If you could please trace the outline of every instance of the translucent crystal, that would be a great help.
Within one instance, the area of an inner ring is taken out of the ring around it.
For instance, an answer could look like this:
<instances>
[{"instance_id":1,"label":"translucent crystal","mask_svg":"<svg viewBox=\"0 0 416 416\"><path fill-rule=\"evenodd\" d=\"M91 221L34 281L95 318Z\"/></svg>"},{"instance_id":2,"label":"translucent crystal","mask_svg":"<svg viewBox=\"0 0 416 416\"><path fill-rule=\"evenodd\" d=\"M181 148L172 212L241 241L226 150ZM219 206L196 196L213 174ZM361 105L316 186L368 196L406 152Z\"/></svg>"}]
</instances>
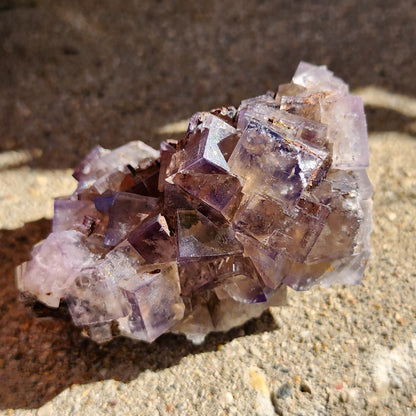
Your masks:
<instances>
[{"instance_id":1,"label":"translucent crystal","mask_svg":"<svg viewBox=\"0 0 416 416\"><path fill-rule=\"evenodd\" d=\"M106 150L100 147L96 147L81 163L75 170L74 176L79 182L76 194L81 194L90 188L90 192L95 192L102 195L106 190L111 190L115 191L121 183L125 176L129 171L128 166L134 169L145 166L158 157L158 152L141 141L135 141L122 146L112 151Z\"/></svg>"},{"instance_id":2,"label":"translucent crystal","mask_svg":"<svg viewBox=\"0 0 416 416\"><path fill-rule=\"evenodd\" d=\"M261 193L280 202L286 210L292 209L296 204L302 193L315 179L324 176L329 167L325 160L329 157L329 152L322 148L312 146L307 143L286 135L272 126L260 121L252 120L244 132L228 162L232 172L244 178L245 182L243 192L247 194Z\"/></svg>"},{"instance_id":3,"label":"translucent crystal","mask_svg":"<svg viewBox=\"0 0 416 416\"><path fill-rule=\"evenodd\" d=\"M188 131L187 140L181 153L178 154L182 157L178 160L174 160L170 163L176 164L178 171L184 170L191 172L208 174L213 173L228 173L230 169L219 147L221 143L229 137L237 134L237 130L233 127L218 117L209 113L197 113L191 119ZM171 166L169 170L173 170Z\"/></svg>"},{"instance_id":4,"label":"translucent crystal","mask_svg":"<svg viewBox=\"0 0 416 416\"><path fill-rule=\"evenodd\" d=\"M115 246L123 240L136 228L155 210L159 199L126 192L116 192L109 210L109 218L104 241L105 245Z\"/></svg>"},{"instance_id":5,"label":"translucent crystal","mask_svg":"<svg viewBox=\"0 0 416 416\"><path fill-rule=\"evenodd\" d=\"M306 290L318 284L326 288L335 283L356 284L361 282L370 252L372 187L366 172L369 160L366 124L362 99L350 94L348 86L325 67L301 62L290 82L279 86L276 94L271 92L241 101L240 107L222 107L206 112L195 113L190 119L187 132L179 141L167 140L161 143L159 152L140 142L132 142L111 151L98 146L91 151L74 171L79 186L71 196L56 199L52 233L32 250L32 259L17 268L17 284L25 299L35 299L55 309L65 301L74 323L82 328L82 333L100 344L120 335L150 343L165 332L184 333L193 343L201 343L209 332L227 330L260 315L267 307L285 305L287 288Z\"/></svg>"},{"instance_id":6,"label":"translucent crystal","mask_svg":"<svg viewBox=\"0 0 416 416\"><path fill-rule=\"evenodd\" d=\"M333 167L341 169L361 169L369 166L369 153L366 120L364 110L364 106L361 97L348 95L339 99L335 102L327 106L323 112L321 120L328 125L328 139L333 145Z\"/></svg>"},{"instance_id":7,"label":"translucent crystal","mask_svg":"<svg viewBox=\"0 0 416 416\"><path fill-rule=\"evenodd\" d=\"M242 185L240 180L236 175L216 174L211 174L207 175L203 174L183 172L179 172L173 176L173 182L191 195L208 205L208 206L222 214L225 218L230 219L238 207L242 197Z\"/></svg>"},{"instance_id":8,"label":"translucent crystal","mask_svg":"<svg viewBox=\"0 0 416 416\"><path fill-rule=\"evenodd\" d=\"M240 274L241 258L231 255L229 256L219 256L202 259L192 259L179 261L179 272L182 294L185 296L189 296L213 289L228 278Z\"/></svg>"},{"instance_id":9,"label":"translucent crystal","mask_svg":"<svg viewBox=\"0 0 416 416\"><path fill-rule=\"evenodd\" d=\"M74 229L88 235L93 232L98 230L98 228L104 230L106 225L102 223L105 220L102 214L97 210L93 201L87 200L58 199L54 200L54 214L52 226L52 231L55 232L64 231Z\"/></svg>"},{"instance_id":10,"label":"translucent crystal","mask_svg":"<svg viewBox=\"0 0 416 416\"><path fill-rule=\"evenodd\" d=\"M244 255L250 258L261 278L263 283L270 288L274 289L281 284L282 271L286 260L284 254L284 250L276 250L274 247L266 246L256 239L248 235L237 232L235 237L242 243L244 250Z\"/></svg>"},{"instance_id":11,"label":"translucent crystal","mask_svg":"<svg viewBox=\"0 0 416 416\"><path fill-rule=\"evenodd\" d=\"M131 308L131 312L122 323L122 330L126 335L130 335L135 338L150 342L168 330L177 322L183 318L185 308L180 295L180 287L176 262L161 264L155 264L148 266L144 266L138 270L137 274L131 277L125 278L119 282L119 286L130 304Z\"/></svg>"},{"instance_id":12,"label":"translucent crystal","mask_svg":"<svg viewBox=\"0 0 416 416\"><path fill-rule=\"evenodd\" d=\"M233 231L229 225L218 227L207 218L197 211L191 210L178 210L178 259L199 258L221 256L228 256L242 252L242 247L236 239Z\"/></svg>"},{"instance_id":13,"label":"translucent crystal","mask_svg":"<svg viewBox=\"0 0 416 416\"><path fill-rule=\"evenodd\" d=\"M111 321L125 316L129 311L129 306L125 298L121 294L118 288L115 284L112 276L109 276L107 272L108 266L105 261L91 267L83 268L76 277L72 286L68 288L65 298L73 320L76 325L88 325Z\"/></svg>"},{"instance_id":14,"label":"translucent crystal","mask_svg":"<svg viewBox=\"0 0 416 416\"><path fill-rule=\"evenodd\" d=\"M236 326L241 325L250 319L260 316L263 311L271 306L281 306L286 304L286 286L281 286L276 289L272 297L267 302L261 303L248 303L236 301L230 297L223 299L216 304L211 314L215 329L218 331L226 331Z\"/></svg>"},{"instance_id":15,"label":"translucent crystal","mask_svg":"<svg viewBox=\"0 0 416 416\"><path fill-rule=\"evenodd\" d=\"M160 171L158 181L158 190L162 192L164 191L166 176L167 178L167 170L173 155L176 151L176 146L165 141L160 144Z\"/></svg>"},{"instance_id":16,"label":"translucent crystal","mask_svg":"<svg viewBox=\"0 0 416 416\"><path fill-rule=\"evenodd\" d=\"M28 292L34 295L42 302L51 307L58 307L61 298L63 298L68 289L72 284L78 273L84 265L89 264L94 260L94 256L83 243L85 236L80 232L72 230L51 233L46 240L36 246L33 251L33 256L31 260L19 266L17 272L19 290L23 292Z\"/></svg>"},{"instance_id":17,"label":"translucent crystal","mask_svg":"<svg viewBox=\"0 0 416 416\"><path fill-rule=\"evenodd\" d=\"M147 167L140 167L135 169L129 166L130 173L124 176L124 178L120 185L119 189L126 192L151 197L159 197L158 185L160 170L160 165L157 161L154 161L146 163Z\"/></svg>"},{"instance_id":18,"label":"translucent crystal","mask_svg":"<svg viewBox=\"0 0 416 416\"><path fill-rule=\"evenodd\" d=\"M204 340L206 335L211 332L215 330L212 320L210 312L207 305L204 303L198 303L186 316L183 320L178 323L175 327L173 332L180 333L184 333L189 340L196 344L201 344Z\"/></svg>"},{"instance_id":19,"label":"translucent crystal","mask_svg":"<svg viewBox=\"0 0 416 416\"><path fill-rule=\"evenodd\" d=\"M171 234L165 219L162 215L158 214L157 216L153 217L146 221L136 229L130 233L128 240L140 255L149 263L157 263L168 262L176 259L176 254L177 250L175 238Z\"/></svg>"},{"instance_id":20,"label":"translucent crystal","mask_svg":"<svg viewBox=\"0 0 416 416\"><path fill-rule=\"evenodd\" d=\"M332 71L328 70L325 65L317 66L301 61L293 77L293 82L297 85L305 87L309 91L318 92L322 92L329 96L330 101L335 97L347 95L349 90L348 86L344 81L339 78L334 76Z\"/></svg>"},{"instance_id":21,"label":"translucent crystal","mask_svg":"<svg viewBox=\"0 0 416 416\"><path fill-rule=\"evenodd\" d=\"M283 206L277 202L263 195L255 193L240 209L235 218L235 228L242 233L248 234L270 249L278 251L285 251L285 255L291 259L296 261L303 262L306 258L324 227L325 223L330 211L328 207L314 202L301 199L291 214L286 213Z\"/></svg>"},{"instance_id":22,"label":"translucent crystal","mask_svg":"<svg viewBox=\"0 0 416 416\"><path fill-rule=\"evenodd\" d=\"M266 302L267 298L263 290L261 280L256 271L253 264L249 258L237 258L239 265L237 274L226 279L219 285L215 289L215 293L220 300L230 298L243 303L259 303Z\"/></svg>"},{"instance_id":23,"label":"translucent crystal","mask_svg":"<svg viewBox=\"0 0 416 416\"><path fill-rule=\"evenodd\" d=\"M96 324L88 326L86 335L90 337L93 340L98 343L103 343L111 340L113 337L112 331L110 323L106 323L102 324Z\"/></svg>"},{"instance_id":24,"label":"translucent crystal","mask_svg":"<svg viewBox=\"0 0 416 416\"><path fill-rule=\"evenodd\" d=\"M73 320L76 325L90 325L107 322L126 316L130 310L130 305L118 286L120 281L129 277L136 277L139 269L144 262L137 254L128 242L124 242L106 254L103 260L98 261L93 266L85 267L78 273L71 286L66 292L65 298Z\"/></svg>"}]
</instances>

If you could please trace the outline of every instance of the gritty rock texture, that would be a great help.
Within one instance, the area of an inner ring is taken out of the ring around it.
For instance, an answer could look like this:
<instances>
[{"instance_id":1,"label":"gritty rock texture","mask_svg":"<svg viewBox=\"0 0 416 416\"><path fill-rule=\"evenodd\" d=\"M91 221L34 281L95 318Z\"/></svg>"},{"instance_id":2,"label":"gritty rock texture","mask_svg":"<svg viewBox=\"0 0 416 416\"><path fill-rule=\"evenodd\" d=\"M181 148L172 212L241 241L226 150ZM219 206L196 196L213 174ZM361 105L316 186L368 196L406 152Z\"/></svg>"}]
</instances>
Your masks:
<instances>
[{"instance_id":1,"label":"gritty rock texture","mask_svg":"<svg viewBox=\"0 0 416 416\"><path fill-rule=\"evenodd\" d=\"M138 415L226 414L331 415L415 415L416 402L415 254L414 250L416 185L415 178L416 62L414 58L416 10L412 2L343 2L338 8L325 2L286 3L276 2L248 2L246 7L217 1L186 7L183 2L157 3L126 1L123 8L112 2L42 2L18 0L0 2L1 59L0 126L1 133L0 215L0 406L2 415ZM193 346L180 336L163 336L151 345L118 339L100 347L84 338L64 320L30 317L19 301L14 279L14 267L28 259L32 247L51 231L52 197L72 193L75 185L61 180L70 173L56 167L74 168L77 161L99 142L111 149L129 140L144 139L153 146L170 134L161 135L151 128L188 118L195 108L208 109L239 101L288 80L300 59L327 65L351 84L352 90L364 97L370 132L370 178L374 186L374 226L369 266L361 286L313 290L304 294L288 291L288 307L276 309L230 333L209 335L202 346Z\"/></svg>"}]
</instances>

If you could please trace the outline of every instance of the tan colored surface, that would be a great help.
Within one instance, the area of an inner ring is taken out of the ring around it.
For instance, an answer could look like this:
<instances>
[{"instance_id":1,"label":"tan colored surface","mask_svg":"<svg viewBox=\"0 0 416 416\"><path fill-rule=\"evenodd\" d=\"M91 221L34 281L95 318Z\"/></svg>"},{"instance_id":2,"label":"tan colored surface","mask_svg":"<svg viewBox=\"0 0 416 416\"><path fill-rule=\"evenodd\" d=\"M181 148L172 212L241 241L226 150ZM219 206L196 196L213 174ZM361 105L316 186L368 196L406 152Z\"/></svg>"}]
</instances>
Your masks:
<instances>
[{"instance_id":1,"label":"tan colored surface","mask_svg":"<svg viewBox=\"0 0 416 416\"><path fill-rule=\"evenodd\" d=\"M416 87L415 32L416 10L413 2L343 2L337 7L326 2L248 2L244 5L213 1L185 7L183 2L122 2L41 1L14 0L0 3L0 414L9 415L293 415L416 415L416 253L415 248L416 208ZM286 82L300 59L326 64L364 95L370 130L371 164L369 175L375 186L373 252L362 286L318 289L303 293L289 292L289 307L271 309L271 313L227 334L212 334L202 346L194 347L180 337L166 335L150 346L121 338L101 347L85 339L66 320L30 317L19 301L14 282L14 267L29 257L31 247L49 233L52 202L52 196L71 193L74 185L69 168L98 141L109 148L143 136L153 145L171 132L176 135L183 124L175 125L195 111L234 102Z\"/></svg>"},{"instance_id":2,"label":"tan colored surface","mask_svg":"<svg viewBox=\"0 0 416 416\"><path fill-rule=\"evenodd\" d=\"M302 293L290 291L288 308L272 308L271 317L265 316L247 328L227 335L211 336L203 347L193 347L179 337L162 337L153 347L127 340L117 340L101 348L82 338L75 329L60 320L28 319L22 305L15 300L16 292L11 278L12 266L28 255L31 244L47 233L50 222L39 220L16 230L2 231L3 253L10 256L6 260L7 285L1 292L8 308L1 321L6 324L5 351L0 366L9 386L2 386L7 407L32 407L31 403L42 404L64 389L61 394L41 408L40 415L77 414L78 408L87 414L175 414L197 414L199 408L207 414L224 411L233 414L252 414L257 407L266 415L278 408L284 414L294 414L302 409L307 414L342 414L413 415L411 409L416 406L416 338L415 277L416 253L414 249L416 184L416 142L411 136L391 132L370 134L371 166L369 173L375 188L374 232L372 237L373 253L362 287L335 287L328 290L318 288ZM50 215L50 200L38 191L46 179L50 183L49 196L68 193L73 187L72 181L62 180L55 172L31 171L29 179L27 170L21 169L7 173L14 179L8 193L18 189L16 201L24 200L28 187L35 190L29 199L41 217ZM277 397L282 386L290 389L290 395L284 399ZM23 211L16 209L17 216L24 218ZM23 241L23 250L16 244Z\"/></svg>"}]
</instances>

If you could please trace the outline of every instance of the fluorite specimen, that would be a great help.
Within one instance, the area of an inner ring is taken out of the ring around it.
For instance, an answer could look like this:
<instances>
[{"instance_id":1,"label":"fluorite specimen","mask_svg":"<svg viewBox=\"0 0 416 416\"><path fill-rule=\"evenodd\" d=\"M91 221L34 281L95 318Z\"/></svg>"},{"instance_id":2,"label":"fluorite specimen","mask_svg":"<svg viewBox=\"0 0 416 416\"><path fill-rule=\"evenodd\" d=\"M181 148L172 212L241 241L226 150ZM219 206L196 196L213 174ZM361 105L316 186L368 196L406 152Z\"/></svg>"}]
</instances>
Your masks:
<instances>
[{"instance_id":1,"label":"fluorite specimen","mask_svg":"<svg viewBox=\"0 0 416 416\"><path fill-rule=\"evenodd\" d=\"M197 113L191 117L187 133L180 141L162 141L159 152L140 142L132 142L111 151L96 146L73 172L79 186L70 197L56 199L52 234L33 249L32 259L17 268L18 285L21 293L56 309L64 299L75 324L84 327L85 333L98 342L105 342L117 334L150 342L166 332L184 333L195 343L202 342L208 332L226 330L258 315L268 307L285 303L287 285L296 290L305 290L316 284L328 286L334 283L360 283L369 254L369 238L371 230L371 186L365 170L369 163L367 131L362 99L349 93L347 85L324 66L316 66L301 62L290 84L281 85L276 94L271 93L244 100L238 109L231 107Z\"/></svg>"}]
</instances>

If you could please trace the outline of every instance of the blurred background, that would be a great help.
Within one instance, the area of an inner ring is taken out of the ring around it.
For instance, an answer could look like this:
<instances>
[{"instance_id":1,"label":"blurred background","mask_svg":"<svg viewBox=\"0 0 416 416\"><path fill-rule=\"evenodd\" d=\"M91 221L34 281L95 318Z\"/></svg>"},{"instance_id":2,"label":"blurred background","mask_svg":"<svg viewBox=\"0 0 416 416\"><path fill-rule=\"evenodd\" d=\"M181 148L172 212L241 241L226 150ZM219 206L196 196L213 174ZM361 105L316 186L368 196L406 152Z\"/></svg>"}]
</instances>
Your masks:
<instances>
[{"instance_id":1,"label":"blurred background","mask_svg":"<svg viewBox=\"0 0 416 416\"><path fill-rule=\"evenodd\" d=\"M276 392L286 385L293 386L293 408L306 410L301 414L414 415L416 370L415 340L416 311L414 307L416 256L414 251L416 179L416 3L412 0L248 0L244 1L126 0L0 0L0 409L25 408L42 410L24 411L18 415L76 414L76 402L89 407L89 414L101 414L106 405L110 414L127 414L117 405L131 402L131 414L167 414L177 404L177 414L199 414L202 403L213 414L230 414L232 405L223 402L222 390L238 381L245 387L246 369L259 365L268 379L273 405L280 416L285 408ZM111 149L138 138L156 147L163 138L179 137L192 113L230 104L237 106L242 99L261 94L290 80L300 60L326 65L364 98L370 135L371 161L369 173L375 187L373 253L362 287L290 294L289 308L279 309L231 333L210 335L202 346L192 346L179 337L165 336L150 346L119 338L101 347L83 338L68 320L32 318L21 304L14 280L14 267L29 258L33 245L49 235L54 197L71 193L75 185L70 171L96 143ZM241 414L253 414L255 405L255 390L249 387L232 391ZM92 382L108 380L104 392ZM300 387L301 376L311 387ZM213 412L219 406L229 413ZM48 407L54 397L56 409ZM181 400L191 408L180 408ZM139 406L149 406L147 413Z\"/></svg>"},{"instance_id":2,"label":"blurred background","mask_svg":"<svg viewBox=\"0 0 416 416\"><path fill-rule=\"evenodd\" d=\"M278 84L289 81L300 60L326 65L355 89L372 85L392 93L416 96L416 3L411 0L368 0L320 1L314 0L212 1L76 0L0 0L0 151L25 150L32 153L31 166L45 168L72 168L88 150L97 143L112 149L129 140L141 139L157 147L160 140L166 136L157 133L163 126L189 117L194 112L228 104L237 105L242 99L276 89ZM407 118L379 107L369 109L369 129L390 130L398 124L406 125Z\"/></svg>"}]
</instances>

